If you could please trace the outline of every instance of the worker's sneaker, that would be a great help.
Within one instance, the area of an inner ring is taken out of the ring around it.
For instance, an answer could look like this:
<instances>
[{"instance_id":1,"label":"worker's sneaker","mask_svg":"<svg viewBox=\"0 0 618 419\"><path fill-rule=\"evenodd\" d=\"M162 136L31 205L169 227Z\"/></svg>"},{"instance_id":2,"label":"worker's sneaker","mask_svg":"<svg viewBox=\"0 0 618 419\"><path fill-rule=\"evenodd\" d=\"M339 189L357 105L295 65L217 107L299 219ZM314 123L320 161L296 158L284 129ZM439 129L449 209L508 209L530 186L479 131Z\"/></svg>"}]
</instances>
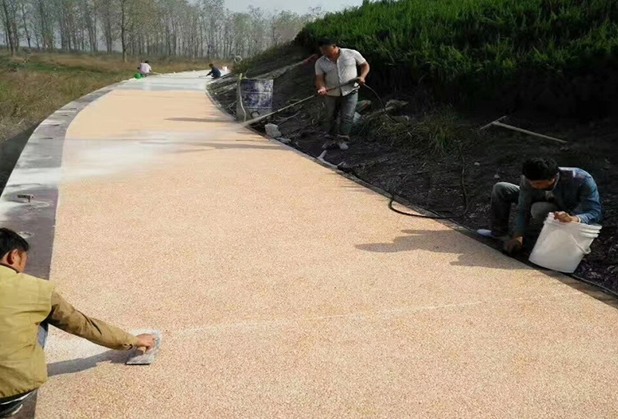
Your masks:
<instances>
[{"instance_id":1,"label":"worker's sneaker","mask_svg":"<svg viewBox=\"0 0 618 419\"><path fill-rule=\"evenodd\" d=\"M505 234L501 234L503 235L493 233L492 230L486 229L478 229L476 233L484 237L491 238L504 241L509 239L509 236Z\"/></svg>"},{"instance_id":2,"label":"worker's sneaker","mask_svg":"<svg viewBox=\"0 0 618 419\"><path fill-rule=\"evenodd\" d=\"M348 143L350 138L347 136L340 135L337 139L337 144L340 150L344 151L349 149Z\"/></svg>"},{"instance_id":3,"label":"worker's sneaker","mask_svg":"<svg viewBox=\"0 0 618 419\"><path fill-rule=\"evenodd\" d=\"M326 142L322 145L322 149L325 150L333 149L337 147L337 143L331 135L327 135L325 136Z\"/></svg>"}]
</instances>

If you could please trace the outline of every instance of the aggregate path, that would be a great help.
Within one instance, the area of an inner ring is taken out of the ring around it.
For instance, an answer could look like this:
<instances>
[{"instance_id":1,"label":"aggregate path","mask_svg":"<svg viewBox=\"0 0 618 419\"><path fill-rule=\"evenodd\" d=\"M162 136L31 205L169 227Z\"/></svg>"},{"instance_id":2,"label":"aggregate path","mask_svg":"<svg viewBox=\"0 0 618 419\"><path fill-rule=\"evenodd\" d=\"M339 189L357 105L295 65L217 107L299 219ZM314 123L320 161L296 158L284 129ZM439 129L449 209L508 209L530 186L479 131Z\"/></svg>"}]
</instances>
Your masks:
<instances>
[{"instance_id":1,"label":"aggregate path","mask_svg":"<svg viewBox=\"0 0 618 419\"><path fill-rule=\"evenodd\" d=\"M568 278L531 269L442 224L431 220L405 218L388 210L386 198L345 178L286 147L263 138L228 119L205 94L199 74L127 82L86 107L71 124L65 139L51 278L65 298L83 312L134 332L156 328L163 334L163 344L155 363L147 367L125 366L126 353L110 351L54 329L46 347L50 380L39 392L36 418L568 418L618 418L618 393L614 390L618 367L618 310Z\"/></svg>"}]
</instances>

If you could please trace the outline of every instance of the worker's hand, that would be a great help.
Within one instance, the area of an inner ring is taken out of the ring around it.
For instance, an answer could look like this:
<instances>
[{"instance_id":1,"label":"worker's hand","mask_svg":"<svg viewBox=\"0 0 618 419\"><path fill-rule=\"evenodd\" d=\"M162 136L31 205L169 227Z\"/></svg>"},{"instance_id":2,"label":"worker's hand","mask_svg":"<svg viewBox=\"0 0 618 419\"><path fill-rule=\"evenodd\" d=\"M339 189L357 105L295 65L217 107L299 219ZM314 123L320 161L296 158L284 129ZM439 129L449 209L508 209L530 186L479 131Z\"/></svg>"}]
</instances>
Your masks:
<instances>
[{"instance_id":1,"label":"worker's hand","mask_svg":"<svg viewBox=\"0 0 618 419\"><path fill-rule=\"evenodd\" d=\"M366 83L365 77L361 76L356 79L356 80L359 84L363 85L367 84Z\"/></svg>"},{"instance_id":2,"label":"worker's hand","mask_svg":"<svg viewBox=\"0 0 618 419\"><path fill-rule=\"evenodd\" d=\"M328 92L326 88L327 87L322 87L318 89L317 93L322 96L325 96Z\"/></svg>"},{"instance_id":3,"label":"worker's hand","mask_svg":"<svg viewBox=\"0 0 618 419\"><path fill-rule=\"evenodd\" d=\"M146 351L150 350L155 344L156 340L156 336L152 334L141 334L137 336L138 340L137 347L142 347L146 348Z\"/></svg>"},{"instance_id":4,"label":"worker's hand","mask_svg":"<svg viewBox=\"0 0 618 419\"><path fill-rule=\"evenodd\" d=\"M504 243L504 250L507 254L511 255L517 253L522 250L523 246L523 237L514 237Z\"/></svg>"},{"instance_id":5,"label":"worker's hand","mask_svg":"<svg viewBox=\"0 0 618 419\"><path fill-rule=\"evenodd\" d=\"M554 212L554 218L559 221L565 223L578 222L580 221L578 217L576 216L572 216L569 214L565 212Z\"/></svg>"}]
</instances>

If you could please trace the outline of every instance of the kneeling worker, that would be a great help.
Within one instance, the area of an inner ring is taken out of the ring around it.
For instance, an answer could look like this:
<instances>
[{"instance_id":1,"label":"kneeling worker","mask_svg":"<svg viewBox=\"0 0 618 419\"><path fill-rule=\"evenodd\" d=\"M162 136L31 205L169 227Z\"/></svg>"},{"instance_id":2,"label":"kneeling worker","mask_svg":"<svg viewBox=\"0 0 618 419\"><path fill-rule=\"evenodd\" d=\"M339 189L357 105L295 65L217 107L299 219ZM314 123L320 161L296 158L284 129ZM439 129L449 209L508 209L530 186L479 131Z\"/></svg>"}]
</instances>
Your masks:
<instances>
[{"instance_id":1,"label":"kneeling worker","mask_svg":"<svg viewBox=\"0 0 618 419\"><path fill-rule=\"evenodd\" d=\"M505 239L504 250L510 254L520 251L524 243L524 236L529 235L536 239L548 214L553 212L556 219L564 223L575 222L589 224L598 224L602 221L603 211L596 183L590 174L580 168L560 168L553 159L533 158L524 163L520 186L502 182L494 186L491 201L491 230L477 230L483 236ZM517 204L517 213L512 237L508 238L508 223L512 204Z\"/></svg>"},{"instance_id":2,"label":"kneeling worker","mask_svg":"<svg viewBox=\"0 0 618 419\"><path fill-rule=\"evenodd\" d=\"M22 237L9 229L0 228L0 419L14 415L23 407L23 403L47 380L47 370L43 348L37 343L38 325L45 321L54 326L99 345L118 350L127 350L138 347L152 348L155 343L155 336L148 334L134 336L115 327L85 315L75 309L54 290L54 285L48 281L23 274L27 261L29 245Z\"/></svg>"},{"instance_id":3,"label":"kneeling worker","mask_svg":"<svg viewBox=\"0 0 618 419\"><path fill-rule=\"evenodd\" d=\"M209 66L211 69L211 71L205 76L212 76L213 79L217 79L221 77L221 71L211 63Z\"/></svg>"}]
</instances>

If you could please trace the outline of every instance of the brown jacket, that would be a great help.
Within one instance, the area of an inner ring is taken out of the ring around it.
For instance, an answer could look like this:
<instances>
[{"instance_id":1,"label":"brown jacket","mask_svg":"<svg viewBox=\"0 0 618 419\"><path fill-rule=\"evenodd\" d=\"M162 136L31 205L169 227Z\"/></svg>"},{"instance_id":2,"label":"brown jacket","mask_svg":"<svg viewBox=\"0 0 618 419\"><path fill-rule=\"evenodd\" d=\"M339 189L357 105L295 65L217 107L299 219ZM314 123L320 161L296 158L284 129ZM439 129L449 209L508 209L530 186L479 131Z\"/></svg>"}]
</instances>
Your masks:
<instances>
[{"instance_id":1,"label":"brown jacket","mask_svg":"<svg viewBox=\"0 0 618 419\"><path fill-rule=\"evenodd\" d=\"M0 265L0 399L28 392L38 388L47 381L47 371L43 349L37 342L38 326L44 321L67 332L84 338L92 342L112 349L126 350L138 345L136 337L101 321L87 316L78 311L55 292L53 284L47 281L17 272L11 268Z\"/></svg>"}]
</instances>

